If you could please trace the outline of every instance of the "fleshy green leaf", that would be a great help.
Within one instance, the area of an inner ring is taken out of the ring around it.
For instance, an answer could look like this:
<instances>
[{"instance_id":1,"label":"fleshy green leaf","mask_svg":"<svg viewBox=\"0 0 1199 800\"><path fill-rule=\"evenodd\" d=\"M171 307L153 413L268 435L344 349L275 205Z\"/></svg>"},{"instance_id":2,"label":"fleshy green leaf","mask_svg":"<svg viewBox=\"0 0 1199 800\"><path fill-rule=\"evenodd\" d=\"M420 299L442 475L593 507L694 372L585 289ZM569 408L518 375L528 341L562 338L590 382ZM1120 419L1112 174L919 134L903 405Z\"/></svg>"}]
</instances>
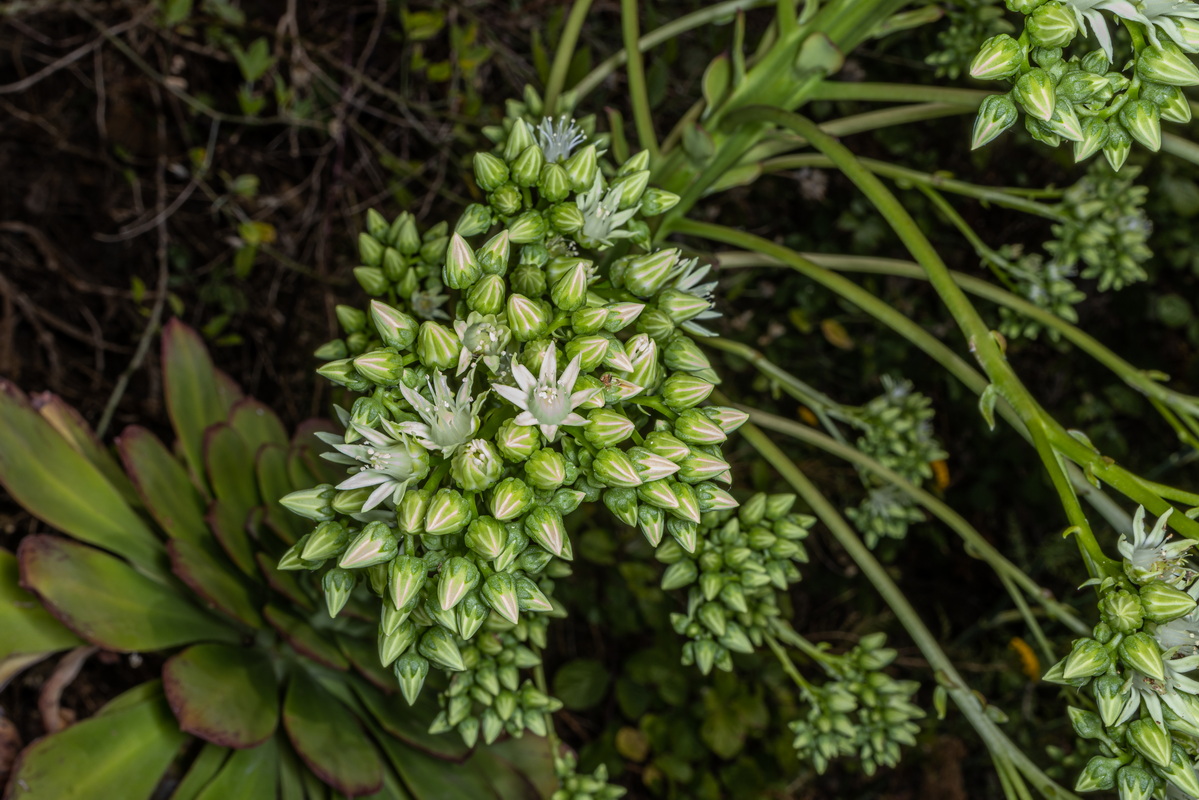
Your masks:
<instances>
[{"instance_id":1,"label":"fleshy green leaf","mask_svg":"<svg viewBox=\"0 0 1199 800\"><path fill-rule=\"evenodd\" d=\"M272 736L277 726L279 713L279 688L271 662L263 650L219 644L199 644L188 648L169 659L163 667L163 686L170 705L183 730L214 744L237 748L254 748Z\"/></svg>"},{"instance_id":2,"label":"fleshy green leaf","mask_svg":"<svg viewBox=\"0 0 1199 800\"><path fill-rule=\"evenodd\" d=\"M337 639L339 646L350 662L359 673L378 689L386 693L394 692L397 685L392 670L381 666L376 643L364 637L338 634Z\"/></svg>"},{"instance_id":3,"label":"fleshy green leaf","mask_svg":"<svg viewBox=\"0 0 1199 800\"><path fill-rule=\"evenodd\" d=\"M36 593L48 610L74 632L90 642L111 650L126 652L145 652L187 644L200 640L237 641L236 631L194 604L177 588L152 581L119 559L100 550L60 537L39 534L24 537L18 550L22 586Z\"/></svg>"},{"instance_id":4,"label":"fleshy green leaf","mask_svg":"<svg viewBox=\"0 0 1199 800\"><path fill-rule=\"evenodd\" d=\"M190 766L188 770L171 795L169 800L195 800L199 794L221 768L231 753L231 749L211 744L205 744Z\"/></svg>"},{"instance_id":5,"label":"fleshy green leaf","mask_svg":"<svg viewBox=\"0 0 1199 800\"><path fill-rule=\"evenodd\" d=\"M192 483L181 463L153 433L138 426L128 426L118 438L117 447L123 462L144 505L170 538L202 543L211 538L205 519L205 501Z\"/></svg>"},{"instance_id":6,"label":"fleshy green leaf","mask_svg":"<svg viewBox=\"0 0 1199 800\"><path fill-rule=\"evenodd\" d=\"M244 398L233 406L229 419L229 423L242 439L251 458L256 458L261 447L268 444L284 447L288 445L289 439L285 428L275 413L268 406L253 398Z\"/></svg>"},{"instance_id":7,"label":"fleshy green leaf","mask_svg":"<svg viewBox=\"0 0 1199 800\"><path fill-rule=\"evenodd\" d=\"M17 558L7 550L0 549L0 631L4 632L0 640L0 673L12 657L46 654L78 646L84 643L66 628L43 607L36 597L20 587Z\"/></svg>"},{"instance_id":8,"label":"fleshy green leaf","mask_svg":"<svg viewBox=\"0 0 1199 800\"><path fill-rule=\"evenodd\" d=\"M117 698L118 706L35 742L23 752L11 778L8 800L95 800L99 798L120 798L124 800L141 800L151 796L165 771L189 736L179 730L157 683L153 682L149 687L139 687L126 694L135 696L136 702Z\"/></svg>"},{"instance_id":9,"label":"fleshy green leaf","mask_svg":"<svg viewBox=\"0 0 1199 800\"><path fill-rule=\"evenodd\" d=\"M291 614L273 605L268 605L262 612L267 621L288 643L297 652L325 666L341 671L346 671L349 667L349 663L340 651L307 623Z\"/></svg>"},{"instance_id":10,"label":"fleshy green leaf","mask_svg":"<svg viewBox=\"0 0 1199 800\"><path fill-rule=\"evenodd\" d=\"M164 325L162 341L162 359L165 395L168 413L181 444L185 459L192 473L203 488L208 486L204 469L203 446L204 433L209 426L225 420L233 403L240 398L240 393L228 378L218 373L215 369L203 341L197 333L176 319L172 319Z\"/></svg>"},{"instance_id":11,"label":"fleshy green leaf","mask_svg":"<svg viewBox=\"0 0 1199 800\"><path fill-rule=\"evenodd\" d=\"M382 786L383 767L375 748L360 728L357 718L304 670L294 669L289 683L283 710L284 727L293 746L312 771L326 783L347 795L356 796L378 791Z\"/></svg>"},{"instance_id":12,"label":"fleshy green leaf","mask_svg":"<svg viewBox=\"0 0 1199 800\"><path fill-rule=\"evenodd\" d=\"M256 474L261 498L265 508L267 525L285 545L290 546L311 529L311 523L281 506L278 501L297 487L291 483L287 469L287 451L285 447L271 444L259 448L255 461Z\"/></svg>"},{"instance_id":13,"label":"fleshy green leaf","mask_svg":"<svg viewBox=\"0 0 1199 800\"><path fill-rule=\"evenodd\" d=\"M264 600L258 587L249 585L222 554L214 552L211 546L196 545L184 540L174 540L167 545L174 573L194 592L210 606L251 628L263 627L263 621L258 610Z\"/></svg>"},{"instance_id":14,"label":"fleshy green leaf","mask_svg":"<svg viewBox=\"0 0 1199 800\"><path fill-rule=\"evenodd\" d=\"M206 785L195 800L258 800L276 797L279 778L279 755L280 745L277 737L272 737L265 742L253 748L234 751L211 782Z\"/></svg>"},{"instance_id":15,"label":"fleshy green leaf","mask_svg":"<svg viewBox=\"0 0 1199 800\"><path fill-rule=\"evenodd\" d=\"M82 541L97 545L124 556L140 570L159 579L165 579L168 574L166 554L161 542L94 465L76 450L44 419L35 411L12 384L0 380L0 482L21 506L50 525Z\"/></svg>"},{"instance_id":16,"label":"fleshy green leaf","mask_svg":"<svg viewBox=\"0 0 1199 800\"><path fill-rule=\"evenodd\" d=\"M210 504L205 519L208 528L227 556L244 574L252 576L256 574L254 554L255 549L247 530L250 514L250 508L243 510L237 506L217 499Z\"/></svg>"},{"instance_id":17,"label":"fleshy green leaf","mask_svg":"<svg viewBox=\"0 0 1199 800\"><path fill-rule=\"evenodd\" d=\"M34 408L76 450L95 466L131 506L138 506L140 500L133 486L108 448L104 446L91 427L77 410L52 393L46 392L33 395L31 401Z\"/></svg>"},{"instance_id":18,"label":"fleshy green leaf","mask_svg":"<svg viewBox=\"0 0 1199 800\"><path fill-rule=\"evenodd\" d=\"M270 589L282 595L293 604L307 611L315 610L315 606L308 594L302 589L295 572L279 570L277 564L279 559L261 551L255 554L258 566Z\"/></svg>"}]
</instances>

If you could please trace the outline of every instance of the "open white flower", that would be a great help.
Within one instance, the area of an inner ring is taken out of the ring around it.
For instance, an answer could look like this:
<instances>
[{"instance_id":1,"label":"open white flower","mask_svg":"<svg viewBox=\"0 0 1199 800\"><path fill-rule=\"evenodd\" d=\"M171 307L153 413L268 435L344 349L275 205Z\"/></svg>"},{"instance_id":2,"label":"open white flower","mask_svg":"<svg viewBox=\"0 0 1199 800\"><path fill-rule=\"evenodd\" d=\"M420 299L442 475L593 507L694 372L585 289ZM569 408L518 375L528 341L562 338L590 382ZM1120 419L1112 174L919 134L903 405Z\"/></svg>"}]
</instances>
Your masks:
<instances>
[{"instance_id":1,"label":"open white flower","mask_svg":"<svg viewBox=\"0 0 1199 800\"><path fill-rule=\"evenodd\" d=\"M350 423L350 427L364 443L347 444L342 437L329 433L317 433L319 438L332 446L335 452L321 453L324 459L350 467L351 476L336 486L340 491L376 486L363 505L362 512L368 512L387 500L393 507L401 500L409 484L426 476L429 470L428 452L409 436L402 434L390 435L366 426Z\"/></svg>"},{"instance_id":2,"label":"open white flower","mask_svg":"<svg viewBox=\"0 0 1199 800\"><path fill-rule=\"evenodd\" d=\"M579 406L595 397L601 389L573 390L580 371L580 356L573 357L561 375L557 378L557 348L551 347L542 361L539 377L535 377L529 369L522 364L513 363L512 376L518 386L494 385L495 391L522 411L514 420L514 424L526 426L537 425L544 436L551 441L556 437L559 426L578 426L587 424L588 420L573 410Z\"/></svg>"},{"instance_id":3,"label":"open white flower","mask_svg":"<svg viewBox=\"0 0 1199 800\"><path fill-rule=\"evenodd\" d=\"M1152 530L1146 531L1144 523L1145 511L1144 506L1139 506L1133 517L1133 537L1131 541L1123 534L1117 548L1125 560L1124 569L1128 577L1140 586L1158 579L1176 587L1189 583L1198 575L1185 559L1185 553L1199 542L1186 538L1167 543L1169 536L1166 526L1173 509L1167 510L1156 522Z\"/></svg>"},{"instance_id":4,"label":"open white flower","mask_svg":"<svg viewBox=\"0 0 1199 800\"><path fill-rule=\"evenodd\" d=\"M622 194L619 189L606 189L602 175L597 171L592 188L587 192L577 194L576 204L584 218L584 226L577 236L580 243L586 246L601 250L612 246L613 240L630 237L632 233L622 227L634 217L639 207L635 206L622 211L619 207Z\"/></svg>"},{"instance_id":5,"label":"open white flower","mask_svg":"<svg viewBox=\"0 0 1199 800\"><path fill-rule=\"evenodd\" d=\"M456 374L461 375L470 365L473 359L478 358L494 373L499 371L501 358L511 337L511 333L507 326L501 324L496 315L483 315L472 311L466 320L458 320L454 322L454 330L462 344Z\"/></svg>"},{"instance_id":6,"label":"open white flower","mask_svg":"<svg viewBox=\"0 0 1199 800\"><path fill-rule=\"evenodd\" d=\"M472 403L471 390L474 373L472 369L463 381L455 395L450 388L445 374L439 371L428 383L432 400L402 384L399 387L403 395L423 421L419 422L413 421L388 425L400 433L411 435L422 445L431 450L437 450L447 457L452 456L457 449L471 440L479 425L478 413L487 394L484 390Z\"/></svg>"},{"instance_id":7,"label":"open white flower","mask_svg":"<svg viewBox=\"0 0 1199 800\"><path fill-rule=\"evenodd\" d=\"M569 158L575 148L586 141L586 135L577 125L575 120L562 115L556 119L549 117L544 117L538 125L536 130L546 162L564 161Z\"/></svg>"},{"instance_id":8,"label":"open white flower","mask_svg":"<svg viewBox=\"0 0 1199 800\"><path fill-rule=\"evenodd\" d=\"M1158 29L1181 48L1189 52L1196 52L1194 36L1199 27L1192 21L1199 20L1199 4L1188 0L1142 0L1138 5L1142 21L1146 23L1146 32L1152 43L1157 46L1161 46L1157 37ZM1179 22L1186 19L1193 22Z\"/></svg>"},{"instance_id":9,"label":"open white flower","mask_svg":"<svg viewBox=\"0 0 1199 800\"><path fill-rule=\"evenodd\" d=\"M1128 680L1132 693L1115 725L1123 724L1136 716L1143 703L1150 716L1159 726L1164 724L1162 710L1163 702L1176 716L1199 728L1199 717L1192 703L1182 695L1199 695L1199 682L1184 674L1199 666L1199 656L1170 659L1167 654L1164 663L1165 679L1160 681L1136 670L1130 670L1131 676Z\"/></svg>"},{"instance_id":10,"label":"open white flower","mask_svg":"<svg viewBox=\"0 0 1199 800\"><path fill-rule=\"evenodd\" d=\"M1091 29L1107 57L1109 62L1114 62L1112 38L1102 11L1107 10L1124 19L1143 21L1143 18L1133 3L1128 0L1063 0L1073 13L1080 29L1085 31L1086 23L1090 24Z\"/></svg>"},{"instance_id":11,"label":"open white flower","mask_svg":"<svg viewBox=\"0 0 1199 800\"><path fill-rule=\"evenodd\" d=\"M685 292L708 302L709 308L683 323L682 328L697 335L708 337L717 335L700 324L700 320L719 318L721 314L713 309L715 289L719 283L715 280L701 283L712 268L708 263L700 266L697 258L681 260L667 278L666 287Z\"/></svg>"}]
</instances>

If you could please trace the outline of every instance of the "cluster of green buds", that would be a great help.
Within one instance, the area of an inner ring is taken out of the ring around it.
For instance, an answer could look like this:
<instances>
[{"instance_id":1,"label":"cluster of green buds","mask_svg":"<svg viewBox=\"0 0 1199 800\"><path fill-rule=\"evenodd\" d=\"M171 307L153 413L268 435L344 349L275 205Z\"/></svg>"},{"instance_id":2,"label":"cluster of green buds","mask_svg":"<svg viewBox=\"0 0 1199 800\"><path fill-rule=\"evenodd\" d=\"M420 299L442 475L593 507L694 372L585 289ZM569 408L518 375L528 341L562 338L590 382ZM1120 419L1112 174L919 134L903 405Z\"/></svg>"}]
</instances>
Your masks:
<instances>
[{"instance_id":1,"label":"cluster of green buds","mask_svg":"<svg viewBox=\"0 0 1199 800\"><path fill-rule=\"evenodd\" d=\"M360 241L359 281L373 298L365 310L337 307L344 336L320 347L320 375L358 395L349 410L337 409L342 432L320 434L330 450L322 456L347 468L346 480L293 493L282 502L316 526L283 556L281 567L318 573L331 616L353 601L354 613L377 616L379 661L391 668L410 703L418 696L431 666L452 674L434 730L457 729L466 741L544 729L544 716L555 702L517 682L513 671L536 666L547 617L565 613L553 598L553 579L569 575L573 550L564 519L583 503L602 502L621 522L641 530L655 548L666 539L688 554L700 548L703 516L738 506L725 487L732 477L721 446L748 415L735 409L704 405L718 379L694 338L710 335L703 324L715 317L709 268L673 249L652 247L646 218L672 208L678 197L649 186L648 153L641 152L619 165L606 165L597 146L575 122L561 118L527 124L530 97L505 124L496 151L474 155L474 178L486 201L469 206L453 226L438 224L421 234L409 214L390 223L372 211Z\"/></svg>"},{"instance_id":2,"label":"cluster of green buds","mask_svg":"<svg viewBox=\"0 0 1199 800\"><path fill-rule=\"evenodd\" d=\"M550 800L617 800L627 794L625 788L608 783L608 773L606 764L601 764L589 775L579 775L577 769L577 757L572 751L554 756L554 769L559 782L559 788L550 796Z\"/></svg>"},{"instance_id":3,"label":"cluster of green buds","mask_svg":"<svg viewBox=\"0 0 1199 800\"><path fill-rule=\"evenodd\" d=\"M1021 245L1004 245L996 252L1003 261L1003 272L1019 296L1069 322L1077 322L1078 317L1075 306L1087 297L1072 280L1076 273L1076 268L1039 253L1026 253ZM1044 328L1039 321L1002 307L999 331L1010 340L1019 338L1036 339ZM1060 338L1060 333L1051 327L1047 332L1049 338L1056 343Z\"/></svg>"},{"instance_id":4,"label":"cluster of green buds","mask_svg":"<svg viewBox=\"0 0 1199 800\"><path fill-rule=\"evenodd\" d=\"M1056 209L1067 221L1053 225L1054 240L1045 245L1055 263L1072 268L1081 261L1084 266L1080 277L1098 280L1098 291L1119 290L1132 283L1145 280L1148 276L1142 266L1154 255L1147 244L1153 226L1143 207L1148 193L1147 187L1134 183L1141 168L1133 168L1118 174L1098 162L1077 182L1066 190Z\"/></svg>"},{"instance_id":5,"label":"cluster of green buds","mask_svg":"<svg viewBox=\"0 0 1199 800\"><path fill-rule=\"evenodd\" d=\"M1064 140L1073 142L1074 157L1079 162L1102 150L1112 167L1118 171L1127 158L1134 140L1153 151L1161 148L1161 121L1188 123L1192 112L1181 88L1199 84L1199 71L1187 54L1199 51L1199 3L1181 0L1006 0L1008 8L1024 15L1024 27L1018 38L1003 33L985 41L971 66L971 75L981 80L1008 80L1012 87L1007 93L988 96L982 103L974 129L973 148L981 147L1015 124L1023 109L1027 131L1036 139L1056 148ZM1110 12L1131 32L1133 53L1126 66L1118 70L1105 10ZM1082 56L1062 53L1088 25L1101 47Z\"/></svg>"},{"instance_id":6,"label":"cluster of green buds","mask_svg":"<svg viewBox=\"0 0 1199 800\"><path fill-rule=\"evenodd\" d=\"M690 587L686 611L670 615L675 632L690 639L683 647L683 665L695 664L706 676L714 666L727 672L732 670L731 653L752 653L780 623L779 596L802 577L796 564L809 560L803 542L816 518L790 512L796 496L789 494L767 495L759 492L736 509L715 510L703 513L696 547L689 549L675 538L660 543L655 556L667 566L662 578L662 589L669 591Z\"/></svg>"},{"instance_id":7,"label":"cluster of green buds","mask_svg":"<svg viewBox=\"0 0 1199 800\"><path fill-rule=\"evenodd\" d=\"M996 35L1013 33L1014 27L1004 16L1004 11L995 0L967 0L963 2L946 4L942 9L948 25L937 34L936 41L937 49L925 57L925 63L935 68L935 77L955 80L964 72L968 70L982 42Z\"/></svg>"},{"instance_id":8,"label":"cluster of green buds","mask_svg":"<svg viewBox=\"0 0 1199 800\"><path fill-rule=\"evenodd\" d=\"M1078 791L1118 789L1121 800L1146 800L1169 791L1171 797L1199 798L1199 781L1193 754L1199 752L1199 682L1187 674L1199 666L1199 573L1185 558L1195 541L1186 539L1171 541L1167 528L1169 511L1148 531L1144 526L1145 509L1139 508L1134 516L1132 538L1122 537L1118 547L1123 558L1123 576L1098 580L1100 621L1090 636L1074 641L1070 654L1049 669L1044 680L1073 687L1093 701L1094 710L1072 707L1068 711L1077 735L1097 742L1100 753L1089 760L1075 786Z\"/></svg>"},{"instance_id":9,"label":"cluster of green buds","mask_svg":"<svg viewBox=\"0 0 1199 800\"><path fill-rule=\"evenodd\" d=\"M856 758L866 773L871 775L881 766L893 766L899 762L901 746L913 746L919 729L915 720L923 718L924 712L910 701L919 686L915 681L895 680L883 671L896 658L896 650L885 647L885 633L866 635L850 652L838 656L823 652L818 661L831 679L820 686L809 685L803 691L811 707L805 717L789 724L794 734L793 747L800 758L810 763L822 774L834 758L849 756Z\"/></svg>"},{"instance_id":10,"label":"cluster of green buds","mask_svg":"<svg viewBox=\"0 0 1199 800\"><path fill-rule=\"evenodd\" d=\"M933 476L932 463L944 459L947 455L933 434L932 421L934 414L929 397L913 390L910 381L882 376L884 392L853 412L853 421L863 432L857 442L857 448L917 485ZM886 539L903 539L910 523L922 521L923 516L906 494L893 489L872 475L863 474L868 494L857 508L846 510L847 515L861 531L868 546L873 548L880 541Z\"/></svg>"}]
</instances>

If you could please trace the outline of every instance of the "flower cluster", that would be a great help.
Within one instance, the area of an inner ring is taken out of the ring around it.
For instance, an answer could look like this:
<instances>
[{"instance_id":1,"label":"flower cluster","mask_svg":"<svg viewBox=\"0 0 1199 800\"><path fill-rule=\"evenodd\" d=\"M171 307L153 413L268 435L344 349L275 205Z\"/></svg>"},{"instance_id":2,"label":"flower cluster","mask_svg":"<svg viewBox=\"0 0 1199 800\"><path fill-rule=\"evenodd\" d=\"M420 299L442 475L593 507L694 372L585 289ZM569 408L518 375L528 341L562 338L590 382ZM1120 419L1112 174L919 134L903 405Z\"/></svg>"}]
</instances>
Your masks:
<instances>
[{"instance_id":1,"label":"flower cluster","mask_svg":"<svg viewBox=\"0 0 1199 800\"><path fill-rule=\"evenodd\" d=\"M1081 261L1084 266L1080 277L1098 280L1098 291L1117 290L1148 277L1142 266L1153 256L1147 244L1153 226L1143 207L1148 191L1147 187L1134 183L1141 170L1135 167L1118 174L1101 164L1095 164L1083 178L1067 189L1057 209L1069 221L1052 226L1055 240L1045 245L1055 264L1071 269Z\"/></svg>"},{"instance_id":2,"label":"flower cluster","mask_svg":"<svg viewBox=\"0 0 1199 800\"><path fill-rule=\"evenodd\" d=\"M962 73L967 71L982 42L995 35L1014 32L1014 26L1005 18L1001 3L997 0L957 0L944 6L944 13L949 25L938 33L936 39L937 50L926 56L925 63L936 68L935 77L956 80Z\"/></svg>"},{"instance_id":3,"label":"flower cluster","mask_svg":"<svg viewBox=\"0 0 1199 800\"><path fill-rule=\"evenodd\" d=\"M1074 143L1074 158L1080 162L1101 150L1116 171L1124 164L1134 140L1155 152L1161 147L1161 121L1188 123L1192 111L1181 87L1199 85L1199 71L1187 54L1199 52L1199 4L1184 0L1006 0L1009 8L1024 15L1024 27L1018 38L1002 33L985 41L971 66L971 76L982 80L1010 80L1012 90L984 99L974 128L973 147L980 147L1013 125L1024 110L1026 128L1034 138L1056 148L1063 139ZM1124 61L1116 56L1104 11L1112 13L1132 34L1133 53L1125 67L1112 69ZM1101 47L1083 56L1065 56L1063 50L1089 27Z\"/></svg>"},{"instance_id":4,"label":"flower cluster","mask_svg":"<svg viewBox=\"0 0 1199 800\"><path fill-rule=\"evenodd\" d=\"M1069 322L1077 322L1078 317L1075 306L1087 297L1072 280L1076 273L1076 268L1038 253L1025 253L1020 245L1003 245L997 253L1004 261L1004 273L1017 293L1026 300ZM1044 328L1038 321L1004 307L1000 309L1001 318L999 330L1008 339L1024 338L1036 339ZM1061 337L1057 330L1050 328L1047 332L1050 339L1056 341Z\"/></svg>"},{"instance_id":5,"label":"flower cluster","mask_svg":"<svg viewBox=\"0 0 1199 800\"><path fill-rule=\"evenodd\" d=\"M617 800L625 795L627 790L622 787L609 784L606 764L601 764L589 775L579 775L577 771L577 757L572 753L555 756L554 765L560 788L552 794L550 800Z\"/></svg>"},{"instance_id":6,"label":"flower cluster","mask_svg":"<svg viewBox=\"0 0 1199 800\"><path fill-rule=\"evenodd\" d=\"M932 464L948 456L933 434L931 422L934 414L929 397L914 391L911 382L882 376L884 392L854 411L854 421L863 431L857 442L858 449L917 484L933 476ZM908 495L886 484L871 474L863 474L868 495L857 508L846 509L846 514L861 532L868 546L873 548L882 539L903 539L910 523L922 521L923 517Z\"/></svg>"},{"instance_id":7,"label":"flower cluster","mask_svg":"<svg viewBox=\"0 0 1199 800\"><path fill-rule=\"evenodd\" d=\"M1070 707L1070 718L1079 737L1096 740L1101 752L1089 760L1075 786L1078 791L1119 789L1121 800L1142 800L1171 788L1187 797L1199 797L1199 783L1193 755L1199 748L1199 682L1189 675L1199 664L1199 573L1185 557L1195 540L1171 541L1167 530L1169 511L1149 530L1145 530L1143 507L1134 516L1132 537L1123 536L1118 546L1123 559L1124 576L1099 581L1101 621L1090 636L1074 641L1070 654L1049 669L1044 679L1089 693L1096 711Z\"/></svg>"},{"instance_id":8,"label":"flower cluster","mask_svg":"<svg viewBox=\"0 0 1199 800\"><path fill-rule=\"evenodd\" d=\"M823 773L832 759L844 756L855 756L866 773L871 775L880 766L894 766L900 760L900 746L914 746L918 726L915 721L923 717L925 713L910 701L919 686L916 681L897 681L882 671L896 658L896 650L884 647L886 634L875 633L864 637L852 650L842 656L823 653L819 661L831 679L823 685L809 687L805 692L811 704L806 716L789 724L794 734L793 746L801 759L811 762L818 772Z\"/></svg>"},{"instance_id":9,"label":"flower cluster","mask_svg":"<svg viewBox=\"0 0 1199 800\"><path fill-rule=\"evenodd\" d=\"M373 298L365 310L337 307L343 336L319 348L320 374L358 395L349 409L337 409L342 432L322 434L327 458L346 467L346 480L290 494L283 504L317 524L281 559L282 568L317 572L331 616L350 604L358 616L377 609L379 661L392 669L409 703L417 698L432 667L452 674L433 730L457 730L468 744L526 730L542 733L557 703L518 675L538 664L547 618L564 613L553 597L554 579L569 575L573 550L564 519L582 504L599 502L657 546L665 539L691 554L702 546L705 516L735 508L722 443L747 417L742 411L704 404L718 379L694 338L709 334L703 325L715 316L708 268L672 249L652 247L645 218L670 209L678 197L649 186L648 154L639 153L618 166L607 165L587 129L564 117L528 124L532 94L493 135L498 148L474 156L474 178L486 201L468 206L452 228L443 222L421 233L408 213L390 223L373 211L359 242L358 282Z\"/></svg>"},{"instance_id":10,"label":"flower cluster","mask_svg":"<svg viewBox=\"0 0 1199 800\"><path fill-rule=\"evenodd\" d=\"M690 586L686 612L670 615L675 632L690 639L683 647L683 664L695 664L707 675L714 666L727 672L732 670L731 652L752 653L780 622L779 595L802 578L795 564L808 562L803 542L815 518L790 512L796 496L788 494L770 495L758 493L735 511L728 509L703 513L697 546L689 549L674 538L659 545L655 556L668 566L662 577L662 588L669 591Z\"/></svg>"}]
</instances>

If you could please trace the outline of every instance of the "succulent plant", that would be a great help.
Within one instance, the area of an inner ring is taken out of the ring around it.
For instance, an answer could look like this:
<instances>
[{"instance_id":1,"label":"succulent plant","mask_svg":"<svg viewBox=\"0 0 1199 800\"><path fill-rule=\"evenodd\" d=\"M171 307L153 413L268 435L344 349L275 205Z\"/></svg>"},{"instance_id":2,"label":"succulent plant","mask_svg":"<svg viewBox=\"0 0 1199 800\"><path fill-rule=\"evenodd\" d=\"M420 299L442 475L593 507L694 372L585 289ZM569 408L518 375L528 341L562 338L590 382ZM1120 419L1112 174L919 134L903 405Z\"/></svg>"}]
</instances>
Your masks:
<instances>
[{"instance_id":1,"label":"succulent plant","mask_svg":"<svg viewBox=\"0 0 1199 800\"><path fill-rule=\"evenodd\" d=\"M305 535L304 525L276 502L297 487L335 479L315 433L332 427L323 421L304 423L290 438L276 416L215 369L198 335L174 321L163 332L165 401L178 442L173 450L145 428L130 426L117 438L115 458L73 409L54 396L27 397L10 383L0 383L0 482L23 507L57 532L24 536L16 555L0 550L0 673L7 677L57 652L86 644L162 661L161 677L134 686L107 703L96 715L32 743L19 757L6 797L39 800L71 798L150 798L167 781L176 782L173 798L370 797L380 798L535 797L548 793L554 774L544 740L526 739L476 754L456 739L425 732L437 711L431 699L410 709L394 690L392 676L377 665L374 627L363 623L362 601L349 592L344 616L331 620L311 575L279 570L278 558Z\"/></svg>"}]
</instances>

